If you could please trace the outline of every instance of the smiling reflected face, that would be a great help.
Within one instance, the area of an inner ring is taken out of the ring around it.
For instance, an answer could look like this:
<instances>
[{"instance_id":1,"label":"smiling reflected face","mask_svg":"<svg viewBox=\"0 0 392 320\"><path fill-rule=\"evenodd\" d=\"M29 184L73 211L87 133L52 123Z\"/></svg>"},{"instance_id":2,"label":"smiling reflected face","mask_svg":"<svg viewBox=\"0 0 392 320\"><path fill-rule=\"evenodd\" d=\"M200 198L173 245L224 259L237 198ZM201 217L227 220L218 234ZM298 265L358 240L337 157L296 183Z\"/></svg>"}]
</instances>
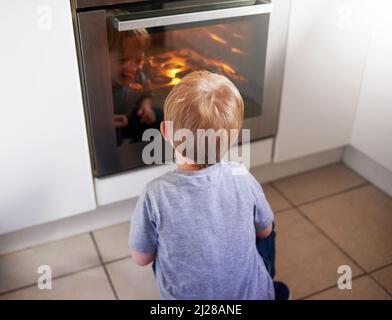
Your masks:
<instances>
[{"instance_id":1,"label":"smiling reflected face","mask_svg":"<svg viewBox=\"0 0 392 320\"><path fill-rule=\"evenodd\" d=\"M145 62L145 51L148 47L150 38L146 30L142 29L123 32L119 32L110 27L108 31L111 69L112 83L113 86L129 86L134 82L138 74L142 69Z\"/></svg>"},{"instance_id":2,"label":"smiling reflected face","mask_svg":"<svg viewBox=\"0 0 392 320\"><path fill-rule=\"evenodd\" d=\"M131 44L126 44L131 41L125 41L123 48L119 50L114 51L110 53L111 73L113 86L128 86L134 82L137 75L142 69L145 61L145 53L139 49L132 47Z\"/></svg>"}]
</instances>

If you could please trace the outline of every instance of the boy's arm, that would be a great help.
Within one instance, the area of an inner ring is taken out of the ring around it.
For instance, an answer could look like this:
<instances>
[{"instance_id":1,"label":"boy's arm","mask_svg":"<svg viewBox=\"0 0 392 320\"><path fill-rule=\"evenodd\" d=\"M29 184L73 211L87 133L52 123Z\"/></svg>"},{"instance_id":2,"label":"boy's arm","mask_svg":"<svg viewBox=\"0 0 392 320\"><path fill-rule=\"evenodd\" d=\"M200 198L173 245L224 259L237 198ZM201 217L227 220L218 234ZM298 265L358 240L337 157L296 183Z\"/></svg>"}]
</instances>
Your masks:
<instances>
[{"instance_id":1,"label":"boy's arm","mask_svg":"<svg viewBox=\"0 0 392 320\"><path fill-rule=\"evenodd\" d=\"M250 175L253 194L255 198L254 215L254 220L256 231L256 238L264 238L268 237L271 233L273 229L274 214L266 198L261 186L254 177Z\"/></svg>"},{"instance_id":2,"label":"boy's arm","mask_svg":"<svg viewBox=\"0 0 392 320\"><path fill-rule=\"evenodd\" d=\"M141 266L145 266L149 264L153 261L155 257L155 252L154 254L150 253L146 254L147 253L142 253L132 248L130 250L131 252L132 260L137 264Z\"/></svg>"},{"instance_id":3,"label":"boy's arm","mask_svg":"<svg viewBox=\"0 0 392 320\"><path fill-rule=\"evenodd\" d=\"M259 238L266 238L271 234L273 227L272 222L270 225L265 228L260 230L257 232L256 233L256 237Z\"/></svg>"},{"instance_id":4,"label":"boy's arm","mask_svg":"<svg viewBox=\"0 0 392 320\"><path fill-rule=\"evenodd\" d=\"M157 235L155 227L155 216L152 207L151 200L145 189L139 198L132 218L128 245L129 243L132 259L137 264L143 266L147 265L154 260L157 249Z\"/></svg>"}]
</instances>

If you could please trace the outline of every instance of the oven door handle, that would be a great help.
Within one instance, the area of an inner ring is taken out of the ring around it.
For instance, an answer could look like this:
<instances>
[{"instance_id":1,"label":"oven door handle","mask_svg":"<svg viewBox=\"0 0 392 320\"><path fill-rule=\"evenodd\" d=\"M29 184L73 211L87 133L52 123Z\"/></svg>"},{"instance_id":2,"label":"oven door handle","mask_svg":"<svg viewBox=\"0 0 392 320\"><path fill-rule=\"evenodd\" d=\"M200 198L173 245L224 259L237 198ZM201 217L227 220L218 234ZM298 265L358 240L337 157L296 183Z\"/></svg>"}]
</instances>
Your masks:
<instances>
[{"instance_id":1,"label":"oven door handle","mask_svg":"<svg viewBox=\"0 0 392 320\"><path fill-rule=\"evenodd\" d=\"M228 1L225 5L237 3L237 6L221 9L216 9L193 12L187 12L179 14L169 14L174 10L167 9L145 12L109 17L110 20L113 27L119 31L123 31L146 28L165 26L187 23L238 17L262 14L268 14L272 12L273 4L257 0L255 1L250 1L254 3L251 5L238 6L241 1ZM217 4L212 4L207 7L216 8ZM148 16L143 18L137 18L137 16ZM205 10L207 6L203 6ZM194 9L197 7L192 7L190 8Z\"/></svg>"}]
</instances>

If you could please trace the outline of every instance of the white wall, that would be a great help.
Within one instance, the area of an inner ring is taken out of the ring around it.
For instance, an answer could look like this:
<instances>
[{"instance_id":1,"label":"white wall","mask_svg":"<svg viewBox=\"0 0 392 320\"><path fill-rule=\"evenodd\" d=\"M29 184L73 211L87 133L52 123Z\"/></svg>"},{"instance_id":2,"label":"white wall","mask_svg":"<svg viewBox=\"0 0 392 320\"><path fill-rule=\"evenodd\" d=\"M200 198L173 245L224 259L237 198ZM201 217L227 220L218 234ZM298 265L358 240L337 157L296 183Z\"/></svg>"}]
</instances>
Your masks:
<instances>
[{"instance_id":1,"label":"white wall","mask_svg":"<svg viewBox=\"0 0 392 320\"><path fill-rule=\"evenodd\" d=\"M374 29L372 37L362 83L361 91L358 104L358 108L351 140L352 145L372 159L386 168L392 171L392 5L391 1L383 0L376 0L372 3L375 4L378 10Z\"/></svg>"},{"instance_id":2,"label":"white wall","mask_svg":"<svg viewBox=\"0 0 392 320\"><path fill-rule=\"evenodd\" d=\"M349 142L359 94L362 74L365 62L371 28L367 18L369 13L369 1L363 0L292 0L288 35L285 67L278 132L276 140L274 160L279 162L304 156L348 144Z\"/></svg>"},{"instance_id":3,"label":"white wall","mask_svg":"<svg viewBox=\"0 0 392 320\"><path fill-rule=\"evenodd\" d=\"M0 1L1 18L0 23L1 48L0 71L0 153L0 234L33 225L54 220L92 209L96 208L82 101L69 0L48 1L34 0Z\"/></svg>"}]
</instances>

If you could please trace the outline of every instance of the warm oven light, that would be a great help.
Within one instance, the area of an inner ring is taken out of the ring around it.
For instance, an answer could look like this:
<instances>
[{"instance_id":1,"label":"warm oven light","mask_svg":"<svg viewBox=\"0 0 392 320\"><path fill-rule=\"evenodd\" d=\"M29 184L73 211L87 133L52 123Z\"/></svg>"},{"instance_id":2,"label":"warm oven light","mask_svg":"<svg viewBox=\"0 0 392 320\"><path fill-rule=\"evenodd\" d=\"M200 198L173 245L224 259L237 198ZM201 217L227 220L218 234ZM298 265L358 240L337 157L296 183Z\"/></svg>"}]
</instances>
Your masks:
<instances>
[{"instance_id":1,"label":"warm oven light","mask_svg":"<svg viewBox=\"0 0 392 320\"><path fill-rule=\"evenodd\" d=\"M177 73L181 71L183 69L179 68L171 68L173 69L169 69L166 71L166 75L171 78L175 78Z\"/></svg>"},{"instance_id":2,"label":"warm oven light","mask_svg":"<svg viewBox=\"0 0 392 320\"><path fill-rule=\"evenodd\" d=\"M224 45L227 45L227 41L222 38L219 36L213 33L209 32L208 31L208 35L214 40Z\"/></svg>"},{"instance_id":3,"label":"warm oven light","mask_svg":"<svg viewBox=\"0 0 392 320\"><path fill-rule=\"evenodd\" d=\"M182 80L179 78L173 78L169 84L169 85L174 86L180 82Z\"/></svg>"},{"instance_id":4,"label":"warm oven light","mask_svg":"<svg viewBox=\"0 0 392 320\"><path fill-rule=\"evenodd\" d=\"M245 55L245 52L238 48L234 47L232 49L231 47L231 52L242 55Z\"/></svg>"}]
</instances>

